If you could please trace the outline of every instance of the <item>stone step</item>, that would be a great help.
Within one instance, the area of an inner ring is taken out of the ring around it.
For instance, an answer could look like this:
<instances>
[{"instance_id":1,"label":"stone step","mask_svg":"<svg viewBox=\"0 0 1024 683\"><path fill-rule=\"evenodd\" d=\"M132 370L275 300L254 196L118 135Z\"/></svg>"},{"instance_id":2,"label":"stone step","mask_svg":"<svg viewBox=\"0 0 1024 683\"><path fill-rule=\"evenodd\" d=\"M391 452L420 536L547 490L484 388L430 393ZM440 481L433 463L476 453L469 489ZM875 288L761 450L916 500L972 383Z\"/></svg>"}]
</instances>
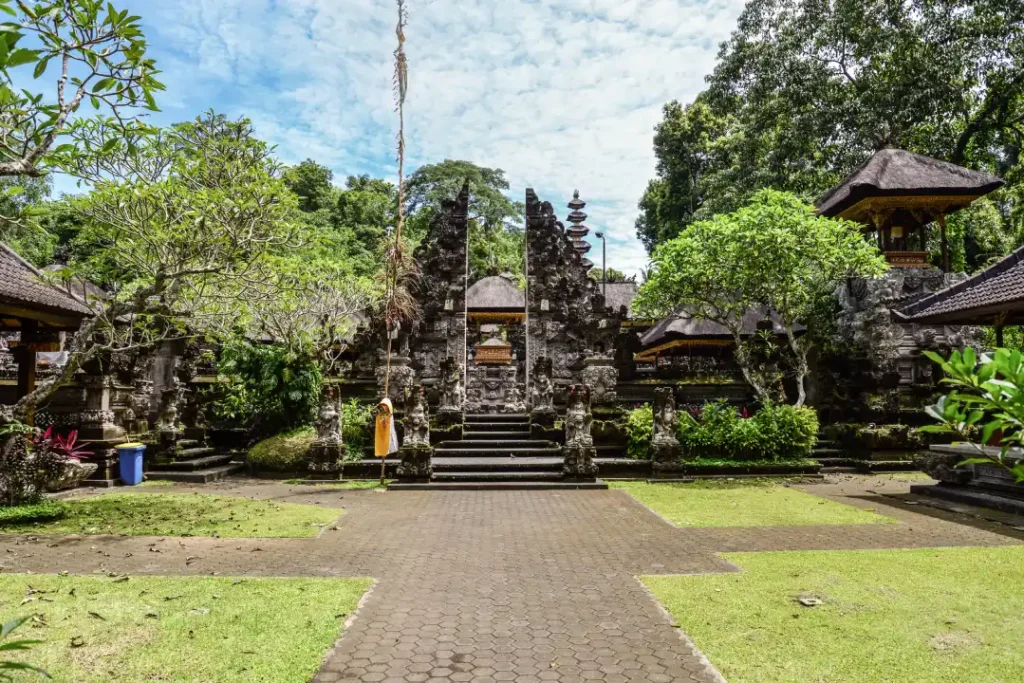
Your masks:
<instances>
[{"instance_id":1,"label":"stone step","mask_svg":"<svg viewBox=\"0 0 1024 683\"><path fill-rule=\"evenodd\" d=\"M509 422L507 423L466 423L464 426L464 434L491 433L502 433L500 434L527 432L531 429L529 423L515 423Z\"/></svg>"},{"instance_id":2,"label":"stone step","mask_svg":"<svg viewBox=\"0 0 1024 683\"><path fill-rule=\"evenodd\" d=\"M234 456L230 454L212 454L185 460L181 460L159 464L152 464L149 471L154 472L185 471L193 471L215 467L227 464L231 462ZM206 449L212 451L215 449Z\"/></svg>"},{"instance_id":3,"label":"stone step","mask_svg":"<svg viewBox=\"0 0 1024 683\"><path fill-rule=\"evenodd\" d=\"M189 449L202 446L198 440L192 439L178 439L176 445L181 449Z\"/></svg>"},{"instance_id":4,"label":"stone step","mask_svg":"<svg viewBox=\"0 0 1024 683\"><path fill-rule=\"evenodd\" d=\"M560 473L564 464L564 459L560 457L526 457L522 458L500 457L459 457L453 458L436 456L431 460L435 473L446 472L503 471L508 472L531 471L551 471Z\"/></svg>"},{"instance_id":5,"label":"stone step","mask_svg":"<svg viewBox=\"0 0 1024 683\"><path fill-rule=\"evenodd\" d=\"M529 423L529 415L520 413L479 413L475 414L467 414L465 417L465 423L479 423L483 422L504 423L512 422L523 423Z\"/></svg>"},{"instance_id":6,"label":"stone step","mask_svg":"<svg viewBox=\"0 0 1024 683\"><path fill-rule=\"evenodd\" d=\"M816 447L812 453L812 457L819 459L834 457L846 457L846 451L840 448Z\"/></svg>"},{"instance_id":7,"label":"stone step","mask_svg":"<svg viewBox=\"0 0 1024 683\"><path fill-rule=\"evenodd\" d=\"M526 457L530 456L543 457L561 457L561 449L554 447L516 447L494 448L464 447L449 447L443 446L435 449L433 457L489 457L513 455L517 457Z\"/></svg>"},{"instance_id":8,"label":"stone step","mask_svg":"<svg viewBox=\"0 0 1024 683\"><path fill-rule=\"evenodd\" d=\"M204 447L194 447L177 450L174 456L175 459L179 461L186 460L192 460L204 457L215 453L216 449L212 447Z\"/></svg>"},{"instance_id":9,"label":"stone step","mask_svg":"<svg viewBox=\"0 0 1024 683\"><path fill-rule=\"evenodd\" d=\"M241 463L230 463L217 467L192 471L164 471L147 473L146 479L157 481L170 481L186 483L210 483L222 480L246 467Z\"/></svg>"},{"instance_id":10,"label":"stone step","mask_svg":"<svg viewBox=\"0 0 1024 683\"><path fill-rule=\"evenodd\" d=\"M490 439L454 440L444 441L437 445L438 448L449 449L455 448L479 450L503 450L509 448L540 448L545 449L556 448L557 444L548 440L526 438L528 439Z\"/></svg>"},{"instance_id":11,"label":"stone step","mask_svg":"<svg viewBox=\"0 0 1024 683\"><path fill-rule=\"evenodd\" d=\"M392 482L388 487L388 491L507 491L530 490L572 490L591 489L606 490L608 487L606 483L600 480L588 482L562 481L521 480L485 480L433 481L429 483L414 483Z\"/></svg>"},{"instance_id":12,"label":"stone step","mask_svg":"<svg viewBox=\"0 0 1024 683\"><path fill-rule=\"evenodd\" d=\"M480 441L503 440L529 440L531 435L530 430L518 431L502 431L498 430L494 431L480 431L466 430L463 435L463 441Z\"/></svg>"},{"instance_id":13,"label":"stone step","mask_svg":"<svg viewBox=\"0 0 1024 683\"><path fill-rule=\"evenodd\" d=\"M431 480L433 482L499 481L538 481L557 482L562 480L564 475L559 471L527 470L511 472L501 471L479 471L450 471L435 472Z\"/></svg>"}]
</instances>

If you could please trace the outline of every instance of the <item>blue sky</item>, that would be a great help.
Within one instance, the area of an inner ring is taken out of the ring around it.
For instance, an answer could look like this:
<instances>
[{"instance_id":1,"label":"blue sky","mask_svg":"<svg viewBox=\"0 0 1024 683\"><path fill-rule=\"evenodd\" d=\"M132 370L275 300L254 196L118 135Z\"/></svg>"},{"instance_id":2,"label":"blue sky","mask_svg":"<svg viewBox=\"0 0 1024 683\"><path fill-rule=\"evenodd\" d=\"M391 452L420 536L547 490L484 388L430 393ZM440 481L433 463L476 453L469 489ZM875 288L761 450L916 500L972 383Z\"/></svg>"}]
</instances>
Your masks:
<instances>
[{"instance_id":1,"label":"blue sky","mask_svg":"<svg viewBox=\"0 0 1024 683\"><path fill-rule=\"evenodd\" d=\"M453 157L505 170L516 200L531 185L563 215L575 187L588 202L589 227L608 233L608 264L632 274L646 265L646 254L635 236L636 204L655 169L651 138L663 104L670 99L691 100L712 68L718 43L728 36L743 5L740 0L409 0L408 52L410 81L406 111L408 155L412 167ZM361 172L392 179L396 172L393 147L396 124L391 81L395 10L390 0L114 0L140 15L168 90L159 99L158 124L189 119L208 109L252 119L260 136L276 145L279 157L291 164L310 157L332 168L337 181ZM600 247L591 252L600 266Z\"/></svg>"}]
</instances>

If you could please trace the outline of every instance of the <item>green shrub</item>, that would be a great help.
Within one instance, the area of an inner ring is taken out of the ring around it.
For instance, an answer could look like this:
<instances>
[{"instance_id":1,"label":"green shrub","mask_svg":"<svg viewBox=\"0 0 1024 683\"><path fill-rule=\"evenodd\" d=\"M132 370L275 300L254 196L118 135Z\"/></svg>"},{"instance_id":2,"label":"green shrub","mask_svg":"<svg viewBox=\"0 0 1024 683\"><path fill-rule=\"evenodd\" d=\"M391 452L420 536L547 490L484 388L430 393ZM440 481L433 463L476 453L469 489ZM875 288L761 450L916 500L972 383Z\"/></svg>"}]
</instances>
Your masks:
<instances>
[{"instance_id":1,"label":"green shrub","mask_svg":"<svg viewBox=\"0 0 1024 683\"><path fill-rule=\"evenodd\" d=\"M263 437L313 423L319 408L323 379L318 363L310 354L298 352L282 345L253 344L246 340L233 340L224 345L217 366L217 373L229 381L215 386L210 407L215 418L245 426Z\"/></svg>"},{"instance_id":2,"label":"green shrub","mask_svg":"<svg viewBox=\"0 0 1024 683\"><path fill-rule=\"evenodd\" d=\"M817 441L818 421L816 411L806 407L797 408L789 405L766 403L751 417L742 416L736 408L724 401L706 403L700 414L696 416L683 412L681 416L678 435L688 458L692 457L736 461L777 461L803 459L810 455Z\"/></svg>"},{"instance_id":3,"label":"green shrub","mask_svg":"<svg viewBox=\"0 0 1024 683\"><path fill-rule=\"evenodd\" d=\"M296 429L273 436L258 443L249 450L248 459L250 466L259 471L286 472L305 470L306 457L311 446L316 437L316 430L312 427L301 427Z\"/></svg>"},{"instance_id":4,"label":"green shrub","mask_svg":"<svg viewBox=\"0 0 1024 683\"><path fill-rule=\"evenodd\" d=\"M650 455L650 443L653 432L653 413L651 405L644 405L634 409L627 414L626 428L628 436L627 453L632 459L648 459Z\"/></svg>"},{"instance_id":5,"label":"green shrub","mask_svg":"<svg viewBox=\"0 0 1024 683\"><path fill-rule=\"evenodd\" d=\"M342 435L346 450L345 460L353 461L362 459L364 448L369 444L372 437L373 406L368 404L360 404L357 400L353 399L342 405Z\"/></svg>"},{"instance_id":6,"label":"green shrub","mask_svg":"<svg viewBox=\"0 0 1024 683\"><path fill-rule=\"evenodd\" d=\"M5 507L0 507L0 527L51 521L63 518L68 513L68 505L47 499L37 503Z\"/></svg>"}]
</instances>

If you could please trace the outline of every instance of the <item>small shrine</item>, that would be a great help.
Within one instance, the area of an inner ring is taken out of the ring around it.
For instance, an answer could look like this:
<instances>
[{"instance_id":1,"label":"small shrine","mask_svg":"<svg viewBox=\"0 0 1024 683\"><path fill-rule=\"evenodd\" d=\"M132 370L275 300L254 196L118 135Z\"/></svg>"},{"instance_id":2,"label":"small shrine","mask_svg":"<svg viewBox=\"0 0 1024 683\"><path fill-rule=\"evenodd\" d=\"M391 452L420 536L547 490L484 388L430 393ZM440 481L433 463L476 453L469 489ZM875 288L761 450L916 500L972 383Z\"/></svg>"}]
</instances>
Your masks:
<instances>
[{"instance_id":1,"label":"small shrine","mask_svg":"<svg viewBox=\"0 0 1024 683\"><path fill-rule=\"evenodd\" d=\"M942 254L942 270L950 273L950 261L945 217L1004 185L1003 181L994 176L900 149L885 149L877 152L842 182L817 200L818 215L846 219L863 224L866 233L875 240L891 266L901 268L923 268L928 266L927 227L934 223L939 226Z\"/></svg>"}]
</instances>

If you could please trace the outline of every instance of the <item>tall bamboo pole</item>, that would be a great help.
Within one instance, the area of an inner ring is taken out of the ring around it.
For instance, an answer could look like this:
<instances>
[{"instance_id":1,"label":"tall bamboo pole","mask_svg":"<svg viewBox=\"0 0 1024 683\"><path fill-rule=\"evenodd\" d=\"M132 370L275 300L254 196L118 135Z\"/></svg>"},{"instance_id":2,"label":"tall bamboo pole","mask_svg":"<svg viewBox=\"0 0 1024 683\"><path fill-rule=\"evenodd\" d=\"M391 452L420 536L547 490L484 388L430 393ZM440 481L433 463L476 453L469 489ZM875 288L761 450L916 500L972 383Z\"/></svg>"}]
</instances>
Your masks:
<instances>
[{"instance_id":1,"label":"tall bamboo pole","mask_svg":"<svg viewBox=\"0 0 1024 683\"><path fill-rule=\"evenodd\" d=\"M386 369L384 381L384 398L389 397L389 389L393 338L398 316L396 302L399 271L401 267L402 245L402 232L404 221L404 159L405 149L404 126L404 104L407 91L407 63L404 48L405 37L404 32L407 16L405 0L396 0L398 17L396 28L397 47L394 53L395 64L394 83L399 124L397 136L398 186L398 200L396 226L393 245L388 264L389 270L386 291L386 309L385 318L387 339L386 344ZM381 483L384 483L386 475L386 456L382 458Z\"/></svg>"}]
</instances>

